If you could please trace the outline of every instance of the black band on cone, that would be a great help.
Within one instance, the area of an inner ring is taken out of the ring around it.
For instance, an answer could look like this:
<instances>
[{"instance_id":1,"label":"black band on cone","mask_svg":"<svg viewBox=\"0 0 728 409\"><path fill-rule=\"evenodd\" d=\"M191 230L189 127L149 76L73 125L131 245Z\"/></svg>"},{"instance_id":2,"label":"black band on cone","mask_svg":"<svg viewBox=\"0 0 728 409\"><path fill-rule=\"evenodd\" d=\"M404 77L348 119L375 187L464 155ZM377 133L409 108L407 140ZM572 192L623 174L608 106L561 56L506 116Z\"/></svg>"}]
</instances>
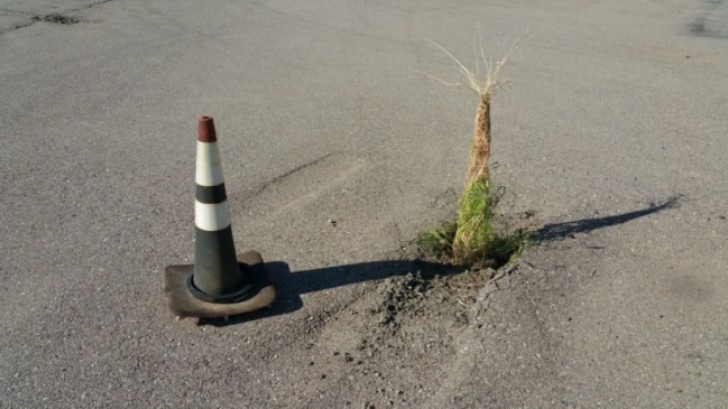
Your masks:
<instances>
[{"instance_id":1,"label":"black band on cone","mask_svg":"<svg viewBox=\"0 0 728 409\"><path fill-rule=\"evenodd\" d=\"M220 203L226 200L226 195L225 184L214 186L204 186L196 185L196 199L201 203L209 204L213 204Z\"/></svg>"}]
</instances>

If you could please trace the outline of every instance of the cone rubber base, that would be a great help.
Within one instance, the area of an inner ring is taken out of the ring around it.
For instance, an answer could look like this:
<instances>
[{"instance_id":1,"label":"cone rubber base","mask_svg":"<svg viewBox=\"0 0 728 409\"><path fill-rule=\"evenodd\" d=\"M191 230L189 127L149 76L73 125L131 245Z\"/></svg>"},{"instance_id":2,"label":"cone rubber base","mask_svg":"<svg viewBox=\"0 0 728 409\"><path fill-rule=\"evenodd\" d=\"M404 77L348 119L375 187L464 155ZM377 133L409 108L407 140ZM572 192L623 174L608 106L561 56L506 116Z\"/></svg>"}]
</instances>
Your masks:
<instances>
[{"instance_id":1,"label":"cone rubber base","mask_svg":"<svg viewBox=\"0 0 728 409\"><path fill-rule=\"evenodd\" d=\"M245 268L254 282L260 289L255 295L248 299L237 303L215 303L203 300L193 296L186 283L194 271L194 265L173 265L165 267L165 291L169 301L169 305L174 314L180 317L200 317L211 318L232 316L254 311L271 305L276 300L276 292L269 280L260 254L254 251L249 251L237 255L240 269Z\"/></svg>"}]
</instances>

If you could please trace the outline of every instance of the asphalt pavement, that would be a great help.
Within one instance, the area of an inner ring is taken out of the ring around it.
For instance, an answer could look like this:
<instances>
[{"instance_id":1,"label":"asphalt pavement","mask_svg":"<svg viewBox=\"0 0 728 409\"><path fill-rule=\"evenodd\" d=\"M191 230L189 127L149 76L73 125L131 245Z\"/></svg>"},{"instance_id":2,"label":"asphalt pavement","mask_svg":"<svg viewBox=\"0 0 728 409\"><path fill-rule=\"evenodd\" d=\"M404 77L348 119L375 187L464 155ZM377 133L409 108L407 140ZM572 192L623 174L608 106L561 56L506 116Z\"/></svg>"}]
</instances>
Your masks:
<instances>
[{"instance_id":1,"label":"asphalt pavement","mask_svg":"<svg viewBox=\"0 0 728 409\"><path fill-rule=\"evenodd\" d=\"M728 80L728 2L720 0L376 1L38 1L0 1L0 408L128 407L425 407L724 408L728 399L728 206ZM429 41L437 41L468 64L478 56L481 42L486 54L499 57L520 37L524 40L502 70L508 84L493 99L494 179L508 189L501 212L535 214L535 238L518 267L482 292L471 312L471 324L454 335L448 358L436 364L378 362L388 379L386 385L319 366L349 345L344 317L362 297L373 297L380 279L405 272L396 261L399 249L419 232L451 216L468 160L468 142L477 100L463 88L444 86L423 73L457 81L457 67ZM163 297L163 266L193 260L194 156L197 118L204 114L215 117L237 250L256 249L279 269L276 278L283 291L275 314L220 327L174 320ZM354 274L361 262L377 271Z\"/></svg>"}]
</instances>

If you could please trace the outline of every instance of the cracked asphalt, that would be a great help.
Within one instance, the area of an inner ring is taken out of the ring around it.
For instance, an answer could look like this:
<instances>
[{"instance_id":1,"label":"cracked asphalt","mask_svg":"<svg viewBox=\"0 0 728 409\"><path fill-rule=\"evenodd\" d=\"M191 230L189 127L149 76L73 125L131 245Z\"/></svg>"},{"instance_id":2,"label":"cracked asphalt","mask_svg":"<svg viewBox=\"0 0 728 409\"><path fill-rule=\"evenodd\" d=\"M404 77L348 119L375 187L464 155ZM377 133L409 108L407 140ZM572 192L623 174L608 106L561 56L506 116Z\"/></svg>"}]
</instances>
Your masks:
<instances>
[{"instance_id":1,"label":"cracked asphalt","mask_svg":"<svg viewBox=\"0 0 728 409\"><path fill-rule=\"evenodd\" d=\"M728 114L728 2L719 0L383 1L196 1L0 1L0 408L132 407L263 407L724 408L728 399L728 188ZM533 215L537 234L519 266L483 288L463 323L441 314L422 321L402 314L400 333L379 332L378 316L367 313L386 303L399 277L420 267L402 260L401 247L423 230L451 216L462 181L476 100L465 90L443 86L422 73L455 81L457 69L429 40L438 42L468 63L481 37L487 53L497 57L527 31L523 43L502 70L510 85L494 96L494 180L508 188L500 212ZM268 262L282 297L270 313L220 326L175 319L166 307L161 272L165 265L189 262L193 256L194 157L196 118L205 113L216 118L237 250L257 249ZM378 346L365 357L361 344Z\"/></svg>"}]
</instances>

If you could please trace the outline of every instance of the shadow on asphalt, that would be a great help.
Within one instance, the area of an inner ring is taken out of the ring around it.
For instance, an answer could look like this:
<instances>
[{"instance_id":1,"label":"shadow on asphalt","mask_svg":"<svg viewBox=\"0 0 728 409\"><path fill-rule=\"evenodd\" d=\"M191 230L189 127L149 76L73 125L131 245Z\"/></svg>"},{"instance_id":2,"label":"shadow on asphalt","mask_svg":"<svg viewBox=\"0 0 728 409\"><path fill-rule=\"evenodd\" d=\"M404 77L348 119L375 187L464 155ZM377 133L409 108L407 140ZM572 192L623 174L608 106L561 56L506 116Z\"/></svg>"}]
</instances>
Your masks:
<instances>
[{"instance_id":1,"label":"shadow on asphalt","mask_svg":"<svg viewBox=\"0 0 728 409\"><path fill-rule=\"evenodd\" d=\"M463 268L421 260L386 260L352 264L301 271L292 273L287 263L277 261L264 264L277 292L277 299L271 308L261 310L243 315L231 317L227 320L218 318L202 318L198 319L198 325L210 325L220 327L239 324L264 318L291 313L300 309L304 305L300 295L313 292L369 281L404 275L408 273L418 271L425 277L454 274L463 270Z\"/></svg>"},{"instance_id":2,"label":"shadow on asphalt","mask_svg":"<svg viewBox=\"0 0 728 409\"><path fill-rule=\"evenodd\" d=\"M301 294L314 292L372 280L378 280L418 271L425 277L454 274L463 270L455 266L420 260L387 260L336 266L291 273L288 263L277 261L265 263L268 274L275 287L278 294L276 302L269 308L243 315L231 317L227 320L218 318L199 318L198 325L210 325L220 327L234 325L269 317L287 314L301 309L303 305ZM621 224L677 206L681 196L675 196L661 203L655 203L644 209L606 217L586 219L545 225L530 236L530 241L537 242L560 240L578 233L588 233L599 229Z\"/></svg>"},{"instance_id":3,"label":"shadow on asphalt","mask_svg":"<svg viewBox=\"0 0 728 409\"><path fill-rule=\"evenodd\" d=\"M537 242L560 240L578 233L588 233L603 228L621 224L652 214L660 212L664 210L677 207L682 196L678 195L668 199L661 203L653 203L647 208L626 213L598 218L584 219L561 223L548 224L535 232L530 237L531 241Z\"/></svg>"}]
</instances>

